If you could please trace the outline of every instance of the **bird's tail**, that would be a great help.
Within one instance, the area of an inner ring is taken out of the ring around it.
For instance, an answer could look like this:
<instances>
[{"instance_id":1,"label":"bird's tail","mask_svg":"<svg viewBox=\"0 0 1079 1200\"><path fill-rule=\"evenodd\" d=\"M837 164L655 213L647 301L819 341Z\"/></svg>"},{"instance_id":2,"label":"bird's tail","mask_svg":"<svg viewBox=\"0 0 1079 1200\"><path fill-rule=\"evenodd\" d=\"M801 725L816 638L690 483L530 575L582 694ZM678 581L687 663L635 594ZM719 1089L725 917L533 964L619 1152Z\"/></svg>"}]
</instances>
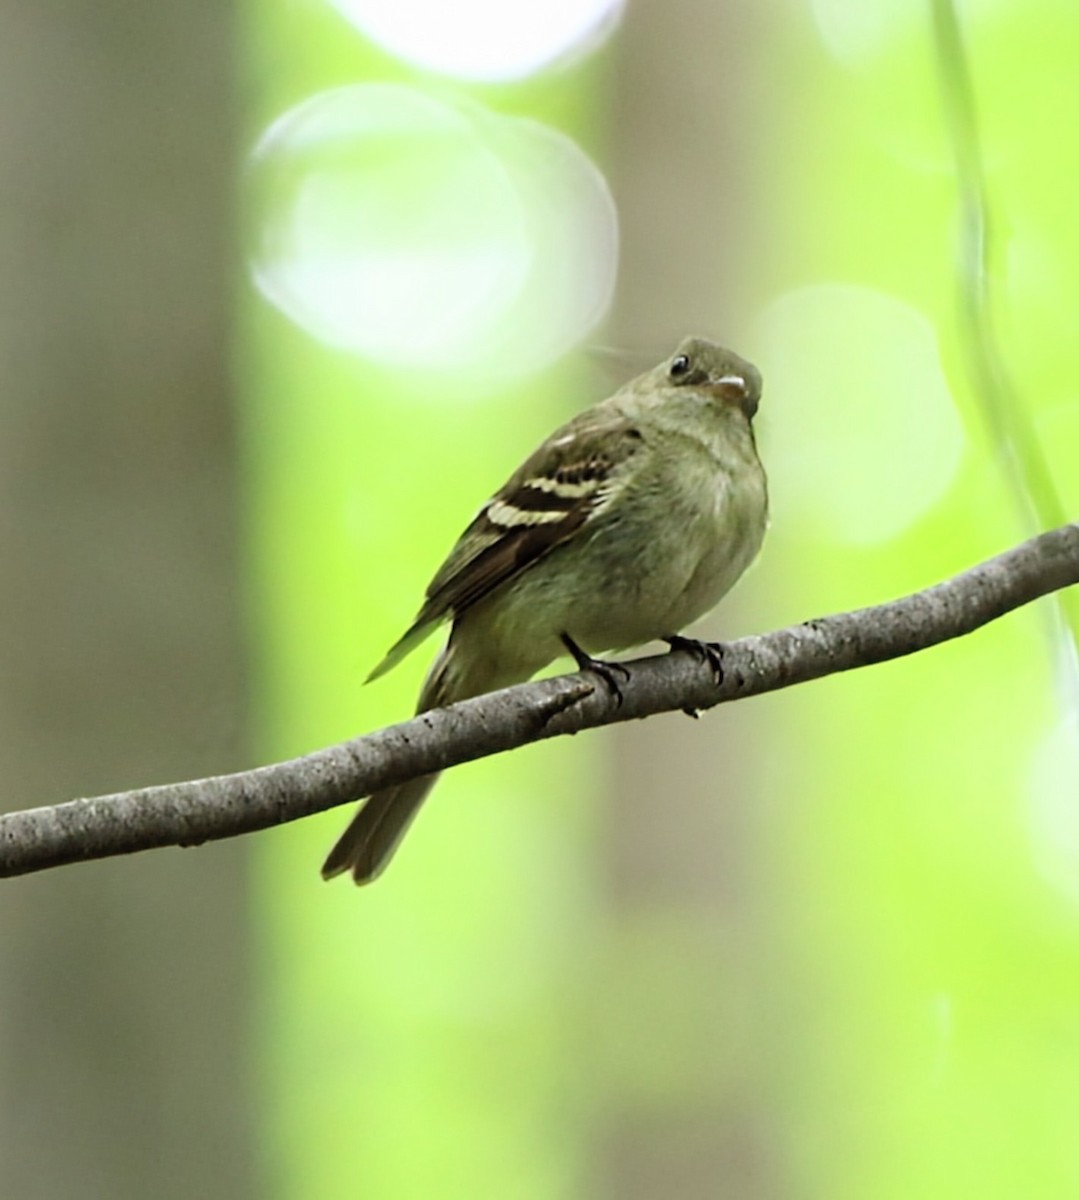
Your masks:
<instances>
[{"instance_id":1,"label":"bird's tail","mask_svg":"<svg viewBox=\"0 0 1079 1200\"><path fill-rule=\"evenodd\" d=\"M327 880L350 870L356 884L366 884L377 878L386 867L424 800L439 778L437 772L373 794L363 804L329 854L321 870L322 878ZM448 645L438 657L426 680L418 702L417 713L444 706L462 698L452 680L452 649Z\"/></svg>"},{"instance_id":2,"label":"bird's tail","mask_svg":"<svg viewBox=\"0 0 1079 1200\"><path fill-rule=\"evenodd\" d=\"M322 878L327 880L350 870L356 885L372 882L384 870L427 795L438 779L438 774L431 774L374 794L365 801L329 854L322 868Z\"/></svg>"}]
</instances>

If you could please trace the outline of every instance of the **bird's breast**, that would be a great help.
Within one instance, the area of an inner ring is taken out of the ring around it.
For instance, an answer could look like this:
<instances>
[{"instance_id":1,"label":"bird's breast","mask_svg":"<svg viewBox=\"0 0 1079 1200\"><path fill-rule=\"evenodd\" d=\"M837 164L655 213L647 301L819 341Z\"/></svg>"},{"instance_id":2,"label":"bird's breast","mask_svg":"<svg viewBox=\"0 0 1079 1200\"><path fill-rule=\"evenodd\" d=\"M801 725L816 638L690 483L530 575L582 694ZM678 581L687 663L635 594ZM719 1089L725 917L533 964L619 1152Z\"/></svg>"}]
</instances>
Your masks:
<instances>
[{"instance_id":1,"label":"bird's breast","mask_svg":"<svg viewBox=\"0 0 1079 1200\"><path fill-rule=\"evenodd\" d=\"M759 552L767 521L767 499L763 473L757 463L735 472L720 471L715 475L710 495L711 503L701 508L697 519L687 523L685 537L694 563L679 593L672 597L672 618L678 631L711 611L734 585Z\"/></svg>"}]
</instances>

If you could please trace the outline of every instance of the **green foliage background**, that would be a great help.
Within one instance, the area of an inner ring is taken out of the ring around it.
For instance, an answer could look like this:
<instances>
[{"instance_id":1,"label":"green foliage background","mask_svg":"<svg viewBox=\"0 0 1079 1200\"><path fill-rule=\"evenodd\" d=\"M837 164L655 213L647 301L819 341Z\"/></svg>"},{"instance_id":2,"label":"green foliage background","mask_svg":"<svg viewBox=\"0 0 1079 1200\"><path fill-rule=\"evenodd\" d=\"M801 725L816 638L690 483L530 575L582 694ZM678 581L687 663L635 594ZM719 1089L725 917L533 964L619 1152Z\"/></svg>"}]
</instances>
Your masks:
<instances>
[{"instance_id":1,"label":"green foliage background","mask_svg":"<svg viewBox=\"0 0 1079 1200\"><path fill-rule=\"evenodd\" d=\"M262 837L259 861L266 1194L283 1196L581 1197L603 1191L597 1148L611 1122L630 1116L648 1131L722 1111L736 1130L749 1120L768 1159L744 1186L714 1179L700 1194L844 1197L1074 1196L1079 1190L1074 1134L1079 1118L1079 838L1075 715L1046 605L936 651L754 702L742 778L752 819L754 928L717 930L660 910L619 941L603 883L604 838L619 801L603 801L605 735L540 747L452 772L387 877L365 892L319 883L316 867L343 820L341 812ZM428 577L477 503L556 421L592 398L574 362L499 396L473 398L408 370L378 370L320 348L245 290L240 302L250 532L252 641L261 687L264 758L286 756L396 719L410 712L425 656L366 690L361 679L411 616ZM774 4L768 49L744 94L761 162L756 271L734 285L752 328L775 298L808 284L850 283L901 301L932 323L965 440L961 462L940 500L895 536L860 546L778 513L761 565L743 585L752 630L871 602L924 586L1026 535L966 374L955 322L956 187L938 99L928 6L846 61L829 52L807 3ZM1079 353L1074 320L1079 238L1074 212L1079 10L1049 0L964 5L989 183L998 220L1002 344L1070 515L1079 507ZM332 12L262 1L249 7L252 132L307 93L355 79L418 78L350 36ZM600 158L616 79L609 54L515 87L471 89L485 103L552 122ZM839 403L875 420L858 372L875 348L841 343L827 350ZM753 936L750 976L732 979L723 939ZM771 437L766 393L761 439L766 460Z\"/></svg>"}]
</instances>

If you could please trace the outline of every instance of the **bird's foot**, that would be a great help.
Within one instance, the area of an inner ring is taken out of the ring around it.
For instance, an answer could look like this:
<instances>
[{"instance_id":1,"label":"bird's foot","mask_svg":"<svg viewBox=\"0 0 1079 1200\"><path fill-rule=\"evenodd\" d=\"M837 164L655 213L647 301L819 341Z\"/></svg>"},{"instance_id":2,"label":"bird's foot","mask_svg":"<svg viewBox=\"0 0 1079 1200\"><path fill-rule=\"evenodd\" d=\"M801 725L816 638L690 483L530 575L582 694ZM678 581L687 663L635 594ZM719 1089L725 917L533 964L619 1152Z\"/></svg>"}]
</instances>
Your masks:
<instances>
[{"instance_id":1,"label":"bird's foot","mask_svg":"<svg viewBox=\"0 0 1079 1200\"><path fill-rule=\"evenodd\" d=\"M672 652L681 650L689 652L699 663L707 662L711 667L714 680L717 686L723 683L724 675L722 654L723 648L721 643L713 643L677 635L673 635L660 639L670 646Z\"/></svg>"},{"instance_id":2,"label":"bird's foot","mask_svg":"<svg viewBox=\"0 0 1079 1200\"><path fill-rule=\"evenodd\" d=\"M562 633L561 640L581 671L589 671L599 676L611 691L619 708L623 702L623 695L618 682L619 676L627 682L631 676L629 670L621 663L605 661L593 658L578 645L567 633Z\"/></svg>"}]
</instances>

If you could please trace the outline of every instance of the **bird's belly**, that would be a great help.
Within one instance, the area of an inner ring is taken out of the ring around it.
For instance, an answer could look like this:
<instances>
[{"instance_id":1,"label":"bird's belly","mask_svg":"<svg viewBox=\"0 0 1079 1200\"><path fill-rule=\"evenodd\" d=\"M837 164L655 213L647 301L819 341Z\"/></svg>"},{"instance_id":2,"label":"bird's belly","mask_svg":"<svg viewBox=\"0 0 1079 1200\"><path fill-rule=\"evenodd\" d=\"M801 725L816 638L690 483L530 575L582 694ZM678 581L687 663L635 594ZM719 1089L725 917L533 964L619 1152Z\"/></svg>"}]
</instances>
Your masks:
<instances>
[{"instance_id":1,"label":"bird's belly","mask_svg":"<svg viewBox=\"0 0 1079 1200\"><path fill-rule=\"evenodd\" d=\"M619 606L616 595L611 595L610 614L595 634L608 633L607 648L622 648L678 633L712 610L733 586L759 551L766 525L766 501L761 476L761 487L743 486L733 490L722 484L712 492L713 503L705 508L688 505L677 535L645 544L649 547L631 565L631 588L615 588L633 597ZM692 488L688 495L699 502L700 489Z\"/></svg>"},{"instance_id":2,"label":"bird's belly","mask_svg":"<svg viewBox=\"0 0 1079 1200\"><path fill-rule=\"evenodd\" d=\"M736 500L721 486L714 495L714 503L703 509L687 501L676 533L661 539L642 523L652 519L645 507L641 528L634 528L634 512L596 530L592 537L558 548L513 583L502 596L476 607L489 610L490 619L464 625L484 628L484 646L473 649L506 669L507 676L523 679L566 652L560 636L567 634L591 654L625 649L680 632L713 608L738 579L759 549L765 526L763 483L759 494L742 492ZM689 496L699 501L699 490ZM637 552L627 555L626 546Z\"/></svg>"},{"instance_id":3,"label":"bird's belly","mask_svg":"<svg viewBox=\"0 0 1079 1200\"><path fill-rule=\"evenodd\" d=\"M740 528L733 533L729 528L715 538L700 560L689 581L675 604L677 623L676 628L680 630L696 621L712 610L734 585L757 554L762 539L763 523L758 531L750 527Z\"/></svg>"},{"instance_id":4,"label":"bird's belly","mask_svg":"<svg viewBox=\"0 0 1079 1200\"><path fill-rule=\"evenodd\" d=\"M732 520L730 510L701 513L684 524L678 536L648 544L628 563L620 553L598 558L607 567L597 571L590 589L562 607L560 617L566 631L590 652L623 649L677 633L710 611L734 585L759 549L764 520Z\"/></svg>"}]
</instances>

